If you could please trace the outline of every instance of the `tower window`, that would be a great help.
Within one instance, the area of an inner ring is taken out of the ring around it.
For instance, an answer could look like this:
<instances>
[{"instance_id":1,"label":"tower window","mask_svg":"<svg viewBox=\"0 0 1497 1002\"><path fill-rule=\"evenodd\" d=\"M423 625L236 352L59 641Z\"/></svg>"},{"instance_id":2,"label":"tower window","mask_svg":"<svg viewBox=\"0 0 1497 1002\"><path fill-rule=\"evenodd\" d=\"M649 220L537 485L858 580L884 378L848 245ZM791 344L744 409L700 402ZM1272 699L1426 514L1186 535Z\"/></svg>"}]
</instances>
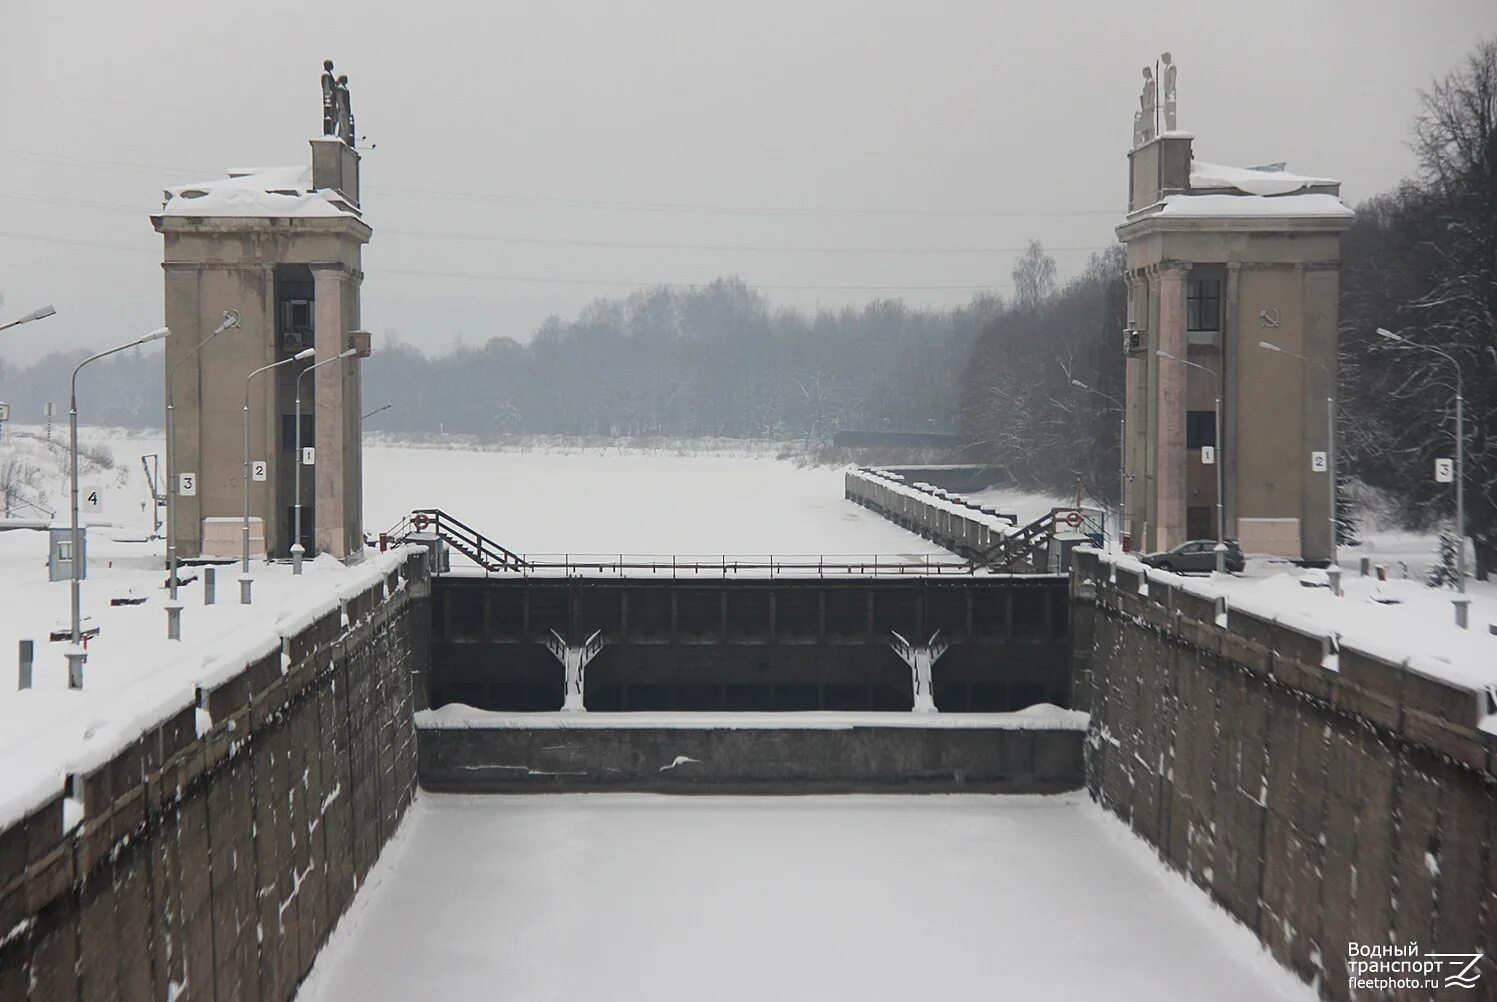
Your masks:
<instances>
[{"instance_id":1,"label":"tower window","mask_svg":"<svg viewBox=\"0 0 1497 1002\"><path fill-rule=\"evenodd\" d=\"M1186 449L1199 449L1206 446L1216 446L1215 411L1193 411L1186 412Z\"/></svg>"},{"instance_id":2,"label":"tower window","mask_svg":"<svg viewBox=\"0 0 1497 1002\"><path fill-rule=\"evenodd\" d=\"M281 347L282 351L289 354L299 351L311 345L313 336L312 301L304 299L293 299L282 301Z\"/></svg>"},{"instance_id":3,"label":"tower window","mask_svg":"<svg viewBox=\"0 0 1497 1002\"><path fill-rule=\"evenodd\" d=\"M1221 279L1203 279L1187 279L1187 331L1218 332L1221 328Z\"/></svg>"}]
</instances>

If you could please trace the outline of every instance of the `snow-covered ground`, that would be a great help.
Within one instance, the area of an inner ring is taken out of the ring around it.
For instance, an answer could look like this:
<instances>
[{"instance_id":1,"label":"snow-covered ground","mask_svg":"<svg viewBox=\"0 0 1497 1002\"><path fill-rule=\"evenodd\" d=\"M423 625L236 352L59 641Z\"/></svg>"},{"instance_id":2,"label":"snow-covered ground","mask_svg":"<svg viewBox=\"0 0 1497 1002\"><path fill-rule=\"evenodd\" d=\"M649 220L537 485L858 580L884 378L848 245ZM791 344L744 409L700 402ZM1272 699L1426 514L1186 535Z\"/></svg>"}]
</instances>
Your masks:
<instances>
[{"instance_id":1,"label":"snow-covered ground","mask_svg":"<svg viewBox=\"0 0 1497 1002\"><path fill-rule=\"evenodd\" d=\"M993 508L1000 513L1015 515L1021 527L1048 513L1055 507L1065 507L1071 505L1073 499L1062 498L1004 487L962 494L964 498ZM1088 499L1087 504L1095 504Z\"/></svg>"},{"instance_id":2,"label":"snow-covered ground","mask_svg":"<svg viewBox=\"0 0 1497 1002\"><path fill-rule=\"evenodd\" d=\"M60 790L66 774L103 760L165 716L192 702L197 685L213 684L279 644L279 633L317 609L335 608L339 592L370 587L381 571L375 563L352 569L328 557L311 562L299 579L284 566L256 567L254 605L238 604L238 566L218 568L218 604L204 607L201 577L181 589L183 641L167 640L164 543L153 538L149 493L138 457L161 451L161 436L88 429L79 440L96 458L82 465L82 486L100 490L101 512L87 516L89 569L80 591L84 630L100 629L89 643L82 690L68 689L64 641L49 641L51 631L66 632L70 623L70 583L48 581L46 533L23 528L0 532L0 695L0 829ZM18 458L41 474L25 495L55 511L60 525L67 525L66 461L59 447L11 429L0 452L0 464ZM18 690L18 641L34 642L32 689ZM144 600L141 604L112 606L114 599ZM26 518L44 514L27 509L16 513Z\"/></svg>"},{"instance_id":3,"label":"snow-covered ground","mask_svg":"<svg viewBox=\"0 0 1497 1002\"><path fill-rule=\"evenodd\" d=\"M786 1000L1042 999L1124 1002L1313 1000L1316 994L1272 963L1253 936L1176 875L1165 871L1148 847L1080 795L1048 797L988 796L733 798L596 795L518 797L421 796L297 995L300 1002L377 1002L421 998L712 1002Z\"/></svg>"}]
</instances>

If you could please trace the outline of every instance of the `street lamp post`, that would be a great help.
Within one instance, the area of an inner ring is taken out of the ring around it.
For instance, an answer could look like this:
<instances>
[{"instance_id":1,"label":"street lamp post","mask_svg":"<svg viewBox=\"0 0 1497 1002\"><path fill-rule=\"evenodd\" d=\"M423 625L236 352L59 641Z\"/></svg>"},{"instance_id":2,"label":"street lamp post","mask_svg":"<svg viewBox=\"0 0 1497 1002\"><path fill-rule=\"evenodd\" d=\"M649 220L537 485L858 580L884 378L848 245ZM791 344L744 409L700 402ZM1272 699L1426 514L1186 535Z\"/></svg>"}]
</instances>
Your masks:
<instances>
[{"instance_id":1,"label":"street lamp post","mask_svg":"<svg viewBox=\"0 0 1497 1002\"><path fill-rule=\"evenodd\" d=\"M1073 378L1070 383L1074 386L1092 393L1113 404L1119 410L1119 496L1117 537L1121 548L1126 514L1126 410L1123 404L1110 395L1098 390L1079 380Z\"/></svg>"},{"instance_id":2,"label":"street lamp post","mask_svg":"<svg viewBox=\"0 0 1497 1002\"><path fill-rule=\"evenodd\" d=\"M1456 358L1445 351L1434 346L1411 341L1404 337L1383 328L1377 328L1376 333L1385 339L1435 353L1451 363L1456 373L1456 445L1455 472L1457 552L1457 587L1460 598L1455 600L1457 624L1462 628L1467 628L1466 569L1465 559L1466 539L1466 525L1464 515L1464 423L1463 379L1461 367Z\"/></svg>"},{"instance_id":3,"label":"street lamp post","mask_svg":"<svg viewBox=\"0 0 1497 1002\"><path fill-rule=\"evenodd\" d=\"M0 325L0 332L17 326L54 315L56 311L53 306L48 305L40 308L15 320Z\"/></svg>"},{"instance_id":4,"label":"street lamp post","mask_svg":"<svg viewBox=\"0 0 1497 1002\"><path fill-rule=\"evenodd\" d=\"M81 543L79 521L78 431L76 382L79 372L88 364L102 358L167 337L171 333L167 327L161 327L130 342L85 358L73 370L70 387L70 527L71 565L70 586L71 614L71 645L67 654L69 688L81 689L83 685L83 663L85 656L82 645L80 583L81 579Z\"/></svg>"},{"instance_id":5,"label":"street lamp post","mask_svg":"<svg viewBox=\"0 0 1497 1002\"><path fill-rule=\"evenodd\" d=\"M1329 368L1317 360L1290 351L1266 341L1260 341L1259 346L1264 349L1296 359L1319 368L1326 375L1328 382L1328 391L1326 399L1328 444L1327 457L1327 470L1329 477L1329 501L1328 518L1330 538L1329 547L1329 566L1333 571L1338 567L1337 472L1335 445L1335 377Z\"/></svg>"},{"instance_id":6,"label":"street lamp post","mask_svg":"<svg viewBox=\"0 0 1497 1002\"><path fill-rule=\"evenodd\" d=\"M222 322L194 348L168 370L166 381L166 456L168 583L170 603L175 604L178 598L178 564L176 538L176 497L178 493L174 427L174 374L181 366L193 358L211 341L226 330L240 326L240 316L237 310L224 311ZM169 639L180 639L180 606L173 613L173 605L168 605L169 618L168 633Z\"/></svg>"},{"instance_id":7,"label":"street lamp post","mask_svg":"<svg viewBox=\"0 0 1497 1002\"><path fill-rule=\"evenodd\" d=\"M301 452L301 418L302 380L308 373L321 366L341 361L359 354L357 349L348 349L333 358L314 363L297 374L294 419L294 514L293 543L290 549L294 575L302 575L302 566L305 549L302 544L302 495L300 486Z\"/></svg>"},{"instance_id":8,"label":"street lamp post","mask_svg":"<svg viewBox=\"0 0 1497 1002\"><path fill-rule=\"evenodd\" d=\"M1156 351L1158 357L1176 362L1206 372L1213 379L1214 395L1214 406L1215 448L1217 452L1215 458L1217 489L1216 507L1217 543L1215 550L1217 573L1225 573L1225 555L1226 555L1224 509L1224 455L1222 451L1221 410L1221 395L1220 378L1216 371L1206 366L1186 360L1161 349Z\"/></svg>"},{"instance_id":9,"label":"street lamp post","mask_svg":"<svg viewBox=\"0 0 1497 1002\"><path fill-rule=\"evenodd\" d=\"M240 584L241 604L251 605L250 548L250 485L251 481L250 458L251 425L250 418L250 389L253 378L262 373L296 361L310 358L315 355L315 348L307 348L293 355L252 371L247 377L243 410L244 437L243 480L242 561Z\"/></svg>"}]
</instances>

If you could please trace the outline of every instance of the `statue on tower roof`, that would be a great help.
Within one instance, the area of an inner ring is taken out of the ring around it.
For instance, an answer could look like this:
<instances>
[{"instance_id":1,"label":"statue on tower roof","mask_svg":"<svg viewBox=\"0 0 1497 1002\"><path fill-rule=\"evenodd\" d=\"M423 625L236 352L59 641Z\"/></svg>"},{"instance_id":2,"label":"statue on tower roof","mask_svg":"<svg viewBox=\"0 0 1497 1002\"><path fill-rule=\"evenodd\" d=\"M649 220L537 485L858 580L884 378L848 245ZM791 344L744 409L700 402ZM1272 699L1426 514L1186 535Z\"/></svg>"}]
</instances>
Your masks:
<instances>
[{"instance_id":1,"label":"statue on tower roof","mask_svg":"<svg viewBox=\"0 0 1497 1002\"><path fill-rule=\"evenodd\" d=\"M350 147L355 146L354 118L351 109L351 98L346 75L333 76L334 64L332 60L324 60L321 84L323 100L323 135L337 137Z\"/></svg>"},{"instance_id":2,"label":"statue on tower roof","mask_svg":"<svg viewBox=\"0 0 1497 1002\"><path fill-rule=\"evenodd\" d=\"M1144 83L1140 98L1140 109L1135 124L1135 133L1140 145L1153 141L1157 131L1157 85L1152 68L1145 66L1142 71Z\"/></svg>"},{"instance_id":3,"label":"statue on tower roof","mask_svg":"<svg viewBox=\"0 0 1497 1002\"><path fill-rule=\"evenodd\" d=\"M1177 102L1177 66L1173 63L1171 53L1165 51L1161 56L1163 67L1161 72L1163 88L1164 130L1169 133L1178 130Z\"/></svg>"}]
</instances>

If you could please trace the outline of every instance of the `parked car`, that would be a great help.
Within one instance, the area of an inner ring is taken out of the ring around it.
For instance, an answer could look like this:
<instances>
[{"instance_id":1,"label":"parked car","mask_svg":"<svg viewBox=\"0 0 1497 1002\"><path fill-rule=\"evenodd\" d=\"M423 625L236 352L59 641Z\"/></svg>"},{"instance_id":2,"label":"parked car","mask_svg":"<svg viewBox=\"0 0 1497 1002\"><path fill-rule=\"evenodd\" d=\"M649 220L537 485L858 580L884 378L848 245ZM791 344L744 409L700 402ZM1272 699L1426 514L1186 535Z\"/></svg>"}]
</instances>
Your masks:
<instances>
[{"instance_id":1,"label":"parked car","mask_svg":"<svg viewBox=\"0 0 1497 1002\"><path fill-rule=\"evenodd\" d=\"M1216 569L1216 540L1190 540L1169 550L1145 555L1140 558L1143 563L1162 570L1184 572L1210 572ZM1225 540L1227 549L1224 562L1227 572L1238 573L1244 569L1245 558L1236 540Z\"/></svg>"}]
</instances>

